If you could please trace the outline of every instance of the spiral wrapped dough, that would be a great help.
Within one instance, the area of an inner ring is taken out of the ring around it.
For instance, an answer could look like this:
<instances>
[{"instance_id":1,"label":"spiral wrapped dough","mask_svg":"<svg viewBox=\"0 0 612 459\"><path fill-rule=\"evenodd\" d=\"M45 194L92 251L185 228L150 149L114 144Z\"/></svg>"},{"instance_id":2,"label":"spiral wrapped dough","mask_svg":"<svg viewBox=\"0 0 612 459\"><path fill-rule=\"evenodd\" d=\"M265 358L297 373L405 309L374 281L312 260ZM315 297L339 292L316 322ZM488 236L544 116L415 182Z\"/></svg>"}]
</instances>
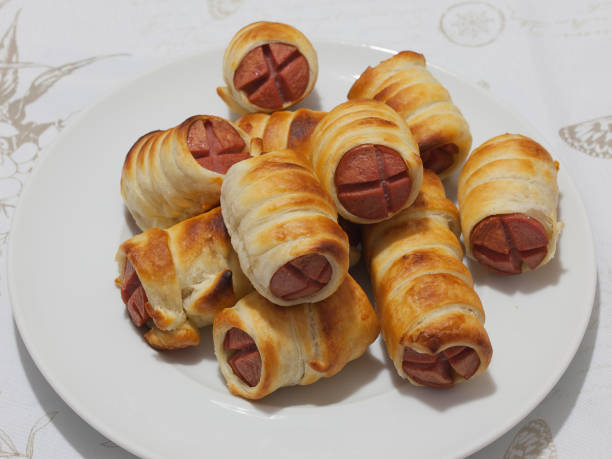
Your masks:
<instances>
[{"instance_id":1,"label":"spiral wrapped dough","mask_svg":"<svg viewBox=\"0 0 612 459\"><path fill-rule=\"evenodd\" d=\"M379 100L394 108L406 120L419 147L424 167L435 171L442 178L447 177L460 167L469 151L472 140L468 124L459 110L453 103L447 90L427 70L424 55L409 51L403 51L373 67L368 67L350 89L348 99L365 98Z\"/></svg>"},{"instance_id":2,"label":"spiral wrapped dough","mask_svg":"<svg viewBox=\"0 0 612 459\"><path fill-rule=\"evenodd\" d=\"M349 252L348 238L336 221L336 211L331 199L323 189L312 172L307 160L293 151L287 149L267 153L236 164L226 175L221 192L221 205L224 219L234 248L238 255L242 269L257 291L273 303L284 306L320 301L330 295L340 286L348 270Z\"/></svg>"},{"instance_id":3,"label":"spiral wrapped dough","mask_svg":"<svg viewBox=\"0 0 612 459\"><path fill-rule=\"evenodd\" d=\"M206 211L218 205L222 180L225 173L231 165L250 156L248 150L249 136L231 122L215 116L199 115L189 118L176 127L163 131L153 131L141 137L131 148L127 155L123 166L121 180L121 194L128 209L139 227L143 230L155 227L166 228L183 220Z\"/></svg>"},{"instance_id":4,"label":"spiral wrapped dough","mask_svg":"<svg viewBox=\"0 0 612 459\"><path fill-rule=\"evenodd\" d=\"M349 101L338 106L331 111L319 122L312 135L310 157L313 169L326 190L332 197L340 215L347 220L358 223L372 223L389 218L414 202L421 186L423 168L418 148L408 127L400 115L388 106L380 102L366 99Z\"/></svg>"},{"instance_id":5,"label":"spiral wrapped dough","mask_svg":"<svg viewBox=\"0 0 612 459\"><path fill-rule=\"evenodd\" d=\"M545 264L553 258L562 225L557 219L557 210L559 199L557 180L557 164L542 146L530 138L520 135L505 134L492 138L474 150L462 170L459 178L458 199L461 212L461 224L467 255L494 271L507 274L518 274L528 269L535 269Z\"/></svg>"},{"instance_id":6,"label":"spiral wrapped dough","mask_svg":"<svg viewBox=\"0 0 612 459\"><path fill-rule=\"evenodd\" d=\"M299 109L294 111L278 111L270 114L262 113L256 113L246 114L236 121L237 125L253 138L261 138L263 142L263 151L271 151L289 148L305 156L309 156L311 135L319 121L325 116L325 112L306 109Z\"/></svg>"},{"instance_id":7,"label":"spiral wrapped dough","mask_svg":"<svg viewBox=\"0 0 612 459\"><path fill-rule=\"evenodd\" d=\"M210 324L218 311L233 304L252 289L241 269L223 222L220 207L208 212L184 221L165 230L154 228L133 237L122 243L116 255L119 271L117 283L121 288L122 298L135 325L140 327L147 322L151 329L145 335L145 339L154 347L161 349L173 349L197 344L200 340L197 328Z\"/></svg>"},{"instance_id":8,"label":"spiral wrapped dough","mask_svg":"<svg viewBox=\"0 0 612 459\"><path fill-rule=\"evenodd\" d=\"M421 191L414 205L389 220L364 227L364 252L373 285L376 306L380 317L382 333L388 353L401 377L416 385L446 388L484 372L488 366L492 355L491 343L484 327L485 316L480 299L474 290L471 274L461 261L462 251L457 235L459 231L459 217L457 209L446 197L440 179L431 171L426 170Z\"/></svg>"},{"instance_id":9,"label":"spiral wrapped dough","mask_svg":"<svg viewBox=\"0 0 612 459\"><path fill-rule=\"evenodd\" d=\"M378 335L379 327L376 315L366 295L358 284L348 275L338 290L332 295L317 304L301 304L287 309L274 305L256 292L247 295L233 307L225 309L218 314L213 325L213 334L215 353L230 392L248 399L259 399L284 386L312 384L321 378L334 376L349 362L361 356Z\"/></svg>"},{"instance_id":10,"label":"spiral wrapped dough","mask_svg":"<svg viewBox=\"0 0 612 459\"><path fill-rule=\"evenodd\" d=\"M249 24L237 32L226 49L223 59L223 77L227 86L217 88L217 93L233 111L242 114L252 112L271 112L288 108L298 103L312 91L317 78L318 68L317 55L310 41L299 31L293 27L285 24L263 21Z\"/></svg>"}]
</instances>

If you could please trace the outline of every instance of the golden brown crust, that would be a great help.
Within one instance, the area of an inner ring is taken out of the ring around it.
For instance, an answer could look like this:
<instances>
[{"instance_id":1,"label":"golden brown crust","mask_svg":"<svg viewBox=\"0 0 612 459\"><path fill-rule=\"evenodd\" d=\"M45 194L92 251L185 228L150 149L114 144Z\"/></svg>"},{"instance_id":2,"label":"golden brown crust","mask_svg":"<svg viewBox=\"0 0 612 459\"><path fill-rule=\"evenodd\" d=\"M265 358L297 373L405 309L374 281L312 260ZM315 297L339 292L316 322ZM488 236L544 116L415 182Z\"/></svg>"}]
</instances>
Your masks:
<instances>
[{"instance_id":1,"label":"golden brown crust","mask_svg":"<svg viewBox=\"0 0 612 459\"><path fill-rule=\"evenodd\" d=\"M401 62L405 59L421 66L425 66L426 63L425 58L422 54L411 51L401 51L392 57L383 61L375 67L369 66L356 81L350 89L348 95L348 99L353 99L361 97L363 93L369 91L369 87L373 82L382 78L388 77L399 68L401 68Z\"/></svg>"},{"instance_id":2,"label":"golden brown crust","mask_svg":"<svg viewBox=\"0 0 612 459\"><path fill-rule=\"evenodd\" d=\"M321 300L330 295L340 286L348 270L349 247L347 236L336 222L337 215L332 200L323 189L311 170L307 159L287 149L272 152L240 162L232 167L226 176L221 195L223 216L234 248L238 255L242 269L258 292L276 304L286 306ZM270 288L271 277L283 266L294 259L309 254L317 254L325 257L331 267L332 272L330 281L317 292L302 298L290 300L275 295Z\"/></svg>"},{"instance_id":3,"label":"golden brown crust","mask_svg":"<svg viewBox=\"0 0 612 459\"><path fill-rule=\"evenodd\" d=\"M150 346L158 350L173 350L196 346L200 343L200 335L199 330L188 321L186 321L177 328L169 331L163 331L157 328L152 328L144 334L144 338Z\"/></svg>"},{"instance_id":4,"label":"golden brown crust","mask_svg":"<svg viewBox=\"0 0 612 459\"><path fill-rule=\"evenodd\" d=\"M213 325L213 335L216 356L222 373L231 392L248 399L259 399L284 386L312 384L322 377L331 377L340 371L348 362L361 356L378 335L379 327L376 315L364 292L351 277L347 276L338 290L320 303L299 305L288 308L276 306L255 292L243 298L234 307L225 309L218 314ZM235 327L243 330L254 339L262 360L261 378L256 386L250 387L235 374L227 362L229 354L223 347L226 332Z\"/></svg>"},{"instance_id":5,"label":"golden brown crust","mask_svg":"<svg viewBox=\"0 0 612 459\"><path fill-rule=\"evenodd\" d=\"M326 377L331 377L341 370L347 362L359 357L378 335L379 331L378 319L369 301L360 287L353 278L347 275L346 280L333 296L321 302L310 306L314 319L314 326L317 331L312 339L318 343L319 351L311 357L308 363L309 367L317 373L321 373Z\"/></svg>"},{"instance_id":6,"label":"golden brown crust","mask_svg":"<svg viewBox=\"0 0 612 459\"><path fill-rule=\"evenodd\" d=\"M463 311L452 311L439 318L438 320L419 324L410 335L406 335L402 344L425 353L433 355L451 347L460 345L470 347L476 350L480 358L486 362L487 367L492 355L492 349L488 335L479 318L471 314L467 314ZM481 364L478 374L484 371Z\"/></svg>"},{"instance_id":7,"label":"golden brown crust","mask_svg":"<svg viewBox=\"0 0 612 459\"><path fill-rule=\"evenodd\" d=\"M249 136L237 126L228 121L218 117L206 115L197 115L189 118L177 126L163 131L154 131L144 135L133 145L127 155L123 166L121 180L121 193L126 206L141 229L146 230L154 227L167 228L187 218L197 215L218 205L223 174L205 168L198 163L189 150L187 143L188 131L192 124L199 120L215 120L230 123L246 144L241 152L248 152Z\"/></svg>"},{"instance_id":8,"label":"golden brown crust","mask_svg":"<svg viewBox=\"0 0 612 459\"><path fill-rule=\"evenodd\" d=\"M123 269L126 257L135 268L139 278L147 295L148 301L145 305L146 311L153 320L156 327L162 330L172 330L185 321L185 317L180 302L180 288L171 253L168 246L169 242L168 232L157 228L153 228L126 241L120 246L117 258L120 262L120 279L123 275Z\"/></svg>"},{"instance_id":9,"label":"golden brown crust","mask_svg":"<svg viewBox=\"0 0 612 459\"><path fill-rule=\"evenodd\" d=\"M434 149L448 145L456 145L459 151L453 154L453 162L451 166L440 171L439 176L444 179L458 169L465 159L470 149L472 140L468 125L462 114L453 103L447 90L427 70L424 55L409 51L402 51L373 67L368 67L353 85L348 94L348 100L364 98L377 100L386 103L398 112L407 122L418 145L422 156Z\"/></svg>"},{"instance_id":10,"label":"golden brown crust","mask_svg":"<svg viewBox=\"0 0 612 459\"><path fill-rule=\"evenodd\" d=\"M239 298L250 291L251 287L241 271L228 234L224 226L220 207L180 223L166 230L155 228L146 231L124 242L120 247L116 256L119 267L118 282L120 286L127 260L131 262L145 291L148 301L144 306L152 319L154 329L177 332L163 334L155 332L149 334L159 348L165 345L179 347L174 342L194 342L193 334L185 323L188 318L193 326L202 326L212 323L215 314L222 309L231 305Z\"/></svg>"},{"instance_id":11,"label":"golden brown crust","mask_svg":"<svg viewBox=\"0 0 612 459\"><path fill-rule=\"evenodd\" d=\"M256 292L252 292L241 300L233 307L222 310L215 318L213 325L213 336L215 352L221 371L225 378L229 389L233 394L252 399L259 399L279 388L302 376L303 372L299 367L299 349L295 346L292 317L304 311L301 306L290 308L282 308L274 305ZM233 373L227 362L229 355L223 347L223 342L228 331L235 327L241 329L254 339L262 360L262 367L260 381L254 388L245 385L241 379Z\"/></svg>"},{"instance_id":12,"label":"golden brown crust","mask_svg":"<svg viewBox=\"0 0 612 459\"><path fill-rule=\"evenodd\" d=\"M325 112L306 109L299 109L293 112L287 111L278 111L270 114L260 113L246 114L235 123L252 137L260 137L263 141L263 151L274 151L288 148L308 157L310 149L310 141L311 135L319 121L325 116Z\"/></svg>"},{"instance_id":13,"label":"golden brown crust","mask_svg":"<svg viewBox=\"0 0 612 459\"><path fill-rule=\"evenodd\" d=\"M406 280L427 274L441 273L440 267L444 267L444 272L451 273L456 276L460 276L463 281L471 286L473 282L471 274L465 265L453 253L452 255L446 250L434 247L425 249L415 249L396 259L389 267L385 276L386 282L377 287L377 293L382 296L387 296L394 287L399 283Z\"/></svg>"},{"instance_id":14,"label":"golden brown crust","mask_svg":"<svg viewBox=\"0 0 612 459\"><path fill-rule=\"evenodd\" d=\"M232 284L232 271L227 269L220 272L211 279L211 287L193 301L190 309L193 313L201 316L213 318L219 310L234 305L237 299Z\"/></svg>"},{"instance_id":15,"label":"golden brown crust","mask_svg":"<svg viewBox=\"0 0 612 459\"><path fill-rule=\"evenodd\" d=\"M423 168L417 145L408 127L400 115L382 103L370 100L351 100L336 107L322 118L312 134L310 156L313 169L324 188L332 197L340 215L347 220L357 223L372 223L392 216L413 203L421 186ZM339 199L335 179L336 169L347 151L365 144L381 145L397 152L405 163L411 186L410 192L402 207L382 218L364 218L349 211Z\"/></svg>"},{"instance_id":16,"label":"golden brown crust","mask_svg":"<svg viewBox=\"0 0 612 459\"><path fill-rule=\"evenodd\" d=\"M432 171L425 171L422 189L415 205L390 220L364 227L364 251L369 268L383 335L388 352L395 365L399 375L417 385L421 385L405 373L402 366L404 350L408 348L419 353L432 355L455 346L467 346L475 351L481 361L475 375L485 372L491 358L492 350L484 325L484 311L479 298L473 288L472 278L468 270L461 262L462 253L457 237L450 228L457 225L458 211L444 196L444 190L438 177ZM452 379L458 383L464 379L455 372Z\"/></svg>"},{"instance_id":17,"label":"golden brown crust","mask_svg":"<svg viewBox=\"0 0 612 459\"><path fill-rule=\"evenodd\" d=\"M252 50L262 45L273 43L282 43L295 46L307 61L309 68L309 74L307 86L302 96L295 100L286 102L282 105L282 111L300 102L312 91L318 75L318 65L317 54L309 40L300 31L289 25L275 22L260 21L248 25L239 30L229 43L225 51L223 59L223 77L227 86L217 88L217 93L232 110L240 114L259 112L269 113L276 110L263 108L251 103L244 92L237 89L234 85L234 75L243 58Z\"/></svg>"},{"instance_id":18,"label":"golden brown crust","mask_svg":"<svg viewBox=\"0 0 612 459\"><path fill-rule=\"evenodd\" d=\"M521 135L505 134L490 139L474 150L463 167L459 178L458 191L458 199L461 212L461 225L467 254L470 258L474 258L471 240L472 231L477 224L487 217L494 215L520 213L537 220L543 227L548 238L547 253L538 266L544 265L554 257L557 242L562 226L558 220L557 211L559 197L557 181L557 165L547 150L530 138ZM524 263L523 270L529 269Z\"/></svg>"}]
</instances>

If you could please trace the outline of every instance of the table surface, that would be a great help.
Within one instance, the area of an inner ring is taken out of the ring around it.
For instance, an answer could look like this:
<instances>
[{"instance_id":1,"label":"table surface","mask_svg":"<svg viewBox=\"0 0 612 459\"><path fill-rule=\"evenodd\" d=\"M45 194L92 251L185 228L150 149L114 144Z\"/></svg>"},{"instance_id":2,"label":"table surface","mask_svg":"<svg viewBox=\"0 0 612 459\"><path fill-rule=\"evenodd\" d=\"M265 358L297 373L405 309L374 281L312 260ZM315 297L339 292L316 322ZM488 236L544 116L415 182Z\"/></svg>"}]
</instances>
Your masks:
<instances>
[{"instance_id":1,"label":"table surface","mask_svg":"<svg viewBox=\"0 0 612 459\"><path fill-rule=\"evenodd\" d=\"M337 41L419 51L435 64L481 86L525 116L539 130L568 169L583 198L592 225L598 263L598 286L590 323L582 343L569 368L549 395L517 427L472 457L483 458L609 457L612 403L612 333L608 333L612 324L612 240L609 236L612 212L608 199L612 169L612 58L612 2L602 0L582 2L564 0L528 1L375 1L340 0L333 2L214 0L87 0L0 0L0 258L0 457L96 458L132 456L90 427L66 405L44 379L29 356L12 319L7 286L6 250L11 218L32 168L46 147L70 123L73 116L129 80L175 58L211 47L224 47L239 28L256 20L273 20L295 25L314 41Z\"/></svg>"}]
</instances>

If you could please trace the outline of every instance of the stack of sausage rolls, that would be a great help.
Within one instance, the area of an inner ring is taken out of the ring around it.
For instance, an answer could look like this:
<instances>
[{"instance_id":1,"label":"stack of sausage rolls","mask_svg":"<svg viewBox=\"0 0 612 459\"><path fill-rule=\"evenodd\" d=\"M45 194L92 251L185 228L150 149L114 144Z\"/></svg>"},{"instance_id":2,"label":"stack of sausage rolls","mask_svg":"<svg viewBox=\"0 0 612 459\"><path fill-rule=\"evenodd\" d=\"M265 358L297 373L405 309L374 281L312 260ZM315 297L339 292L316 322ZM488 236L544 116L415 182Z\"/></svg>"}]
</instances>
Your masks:
<instances>
[{"instance_id":1,"label":"stack of sausage rolls","mask_svg":"<svg viewBox=\"0 0 612 459\"><path fill-rule=\"evenodd\" d=\"M406 50L366 70L349 90L348 101L327 112L290 108L308 96L317 81L318 65L315 48L301 32L285 23L257 22L242 28L230 42L223 59L224 86L216 90L231 110L244 116L234 122L212 115L194 115L175 127L145 134L128 150L121 176L121 196L142 233L122 242L116 254L119 271L116 281L130 319L136 327L145 327L144 340L162 352L200 344L200 328L211 325L216 357L230 392L248 399L259 399L284 386L307 385L340 372L347 363L363 355L380 332L398 375L415 386L449 388L486 372L492 357L492 344L484 326L485 311L463 258L462 235L467 255L497 274L516 274L541 267L553 257L562 224L557 221L557 164L542 146L524 136L505 134L485 142L471 154L459 176L459 209L447 199L442 179L461 169L473 141L468 124L445 88L428 72L423 55ZM375 307L348 271L361 257L370 275Z\"/></svg>"}]
</instances>

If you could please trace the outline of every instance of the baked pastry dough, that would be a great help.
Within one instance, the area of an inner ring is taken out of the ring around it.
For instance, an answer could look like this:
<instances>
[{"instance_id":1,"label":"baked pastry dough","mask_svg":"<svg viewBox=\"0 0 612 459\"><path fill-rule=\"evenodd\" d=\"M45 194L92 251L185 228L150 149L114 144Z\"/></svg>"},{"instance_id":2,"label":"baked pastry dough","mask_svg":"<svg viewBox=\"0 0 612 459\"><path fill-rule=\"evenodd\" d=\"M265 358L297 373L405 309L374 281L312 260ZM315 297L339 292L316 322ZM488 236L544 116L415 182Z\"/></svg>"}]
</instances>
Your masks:
<instances>
[{"instance_id":1,"label":"baked pastry dough","mask_svg":"<svg viewBox=\"0 0 612 459\"><path fill-rule=\"evenodd\" d=\"M306 109L299 109L295 111L278 111L270 114L262 113L254 113L246 114L236 121L237 125L253 138L261 138L263 142L263 151L273 151L288 148L307 156L309 152L311 135L319 121L325 116L325 112Z\"/></svg>"},{"instance_id":2,"label":"baked pastry dough","mask_svg":"<svg viewBox=\"0 0 612 459\"><path fill-rule=\"evenodd\" d=\"M306 304L285 308L274 305L255 291L242 299L233 307L225 309L218 314L213 325L213 334L215 353L230 392L248 399L259 399L284 386L312 384L322 377L331 377L340 371L348 362L361 356L379 334L378 320L366 295L358 284L348 275L338 290L320 303ZM227 336L230 330L242 330L243 339L238 343L230 343Z\"/></svg>"},{"instance_id":3,"label":"baked pastry dough","mask_svg":"<svg viewBox=\"0 0 612 459\"><path fill-rule=\"evenodd\" d=\"M332 197L340 215L347 220L358 223L371 223L387 219L413 203L420 189L423 169L417 145L408 127L400 115L382 102L362 99L349 101L334 108L319 122L312 135L311 162L314 170L325 189Z\"/></svg>"},{"instance_id":4,"label":"baked pastry dough","mask_svg":"<svg viewBox=\"0 0 612 459\"><path fill-rule=\"evenodd\" d=\"M389 220L363 227L364 254L368 265L386 347L399 375L413 384L445 388L484 372L488 366L492 355L492 349L484 324L485 315L479 298L473 288L473 282L470 272L461 262L462 250L457 236L459 228L459 217L456 207L446 198L441 181L432 171L425 170L421 192L414 205Z\"/></svg>"},{"instance_id":5,"label":"baked pastry dough","mask_svg":"<svg viewBox=\"0 0 612 459\"><path fill-rule=\"evenodd\" d=\"M348 99L365 98L379 100L394 108L406 121L418 143L424 167L435 171L442 179L456 171L464 161L470 149L472 140L468 124L459 110L453 103L448 92L431 74L426 67L425 57L419 53L408 51L403 51L373 67L368 67L350 89Z\"/></svg>"},{"instance_id":6,"label":"baked pastry dough","mask_svg":"<svg viewBox=\"0 0 612 459\"><path fill-rule=\"evenodd\" d=\"M235 162L248 157L249 136L231 122L215 116L199 115L189 118L176 127L163 131L153 131L140 138L131 148L127 155L123 166L121 180L121 193L127 207L139 227L143 230L155 227L166 228L185 219L201 213L219 204L220 189L224 174L228 167Z\"/></svg>"},{"instance_id":7,"label":"baked pastry dough","mask_svg":"<svg viewBox=\"0 0 612 459\"><path fill-rule=\"evenodd\" d=\"M299 109L295 111L279 111L271 114L261 113L254 113L246 114L236 121L237 125L253 138L261 138L263 151L281 150L287 148L294 150L309 159L312 133L317 125L326 114L326 112L303 109ZM359 260L361 255L361 239L359 226L340 217L338 221L349 237L350 249L350 267L354 266Z\"/></svg>"},{"instance_id":8,"label":"baked pastry dough","mask_svg":"<svg viewBox=\"0 0 612 459\"><path fill-rule=\"evenodd\" d=\"M117 283L121 288L124 302L135 325L140 326L148 322L151 329L144 337L153 347L165 349L198 344L199 334L196 328L210 324L218 311L234 304L236 300L253 289L240 269L237 257L231 246L230 239L223 222L220 207L208 212L184 221L166 230L154 228L133 237L122 243L116 255L119 271Z\"/></svg>"},{"instance_id":9,"label":"baked pastry dough","mask_svg":"<svg viewBox=\"0 0 612 459\"><path fill-rule=\"evenodd\" d=\"M336 221L336 211L331 199L321 186L311 170L307 159L291 150L287 149L267 153L239 163L233 166L225 177L221 192L221 207L233 247L238 255L242 269L257 291L273 303L284 306L320 301L333 293L341 284L348 270L349 252L348 238Z\"/></svg>"},{"instance_id":10,"label":"baked pastry dough","mask_svg":"<svg viewBox=\"0 0 612 459\"><path fill-rule=\"evenodd\" d=\"M238 31L226 48L223 59L223 77L227 86L217 88L217 93L233 111L242 114L252 112L270 112L286 109L298 103L311 92L317 79L318 69L317 55L311 43L300 31L289 25L263 21L250 24Z\"/></svg>"},{"instance_id":11,"label":"baked pastry dough","mask_svg":"<svg viewBox=\"0 0 612 459\"><path fill-rule=\"evenodd\" d=\"M505 134L492 138L473 151L460 174L458 190L458 199L461 212L461 224L467 255L495 271L517 274L527 269L534 269L545 264L553 258L562 225L557 219L557 210L559 198L557 182L557 164L542 146L530 138L520 135Z\"/></svg>"}]
</instances>

